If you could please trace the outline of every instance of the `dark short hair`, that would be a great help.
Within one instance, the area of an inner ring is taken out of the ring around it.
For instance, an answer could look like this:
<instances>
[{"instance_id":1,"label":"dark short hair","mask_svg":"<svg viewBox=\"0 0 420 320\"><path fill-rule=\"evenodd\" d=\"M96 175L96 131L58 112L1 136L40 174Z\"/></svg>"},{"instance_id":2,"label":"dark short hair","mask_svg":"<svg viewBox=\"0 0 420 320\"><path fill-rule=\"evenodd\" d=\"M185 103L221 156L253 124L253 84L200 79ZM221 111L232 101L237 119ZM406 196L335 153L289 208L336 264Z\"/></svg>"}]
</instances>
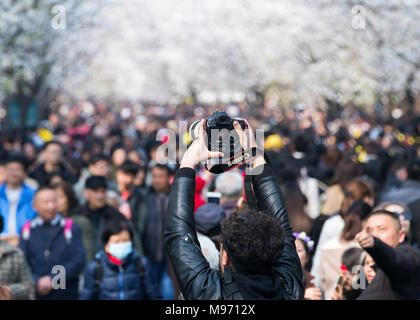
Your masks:
<instances>
[{"instance_id":1,"label":"dark short hair","mask_svg":"<svg viewBox=\"0 0 420 320\"><path fill-rule=\"evenodd\" d=\"M407 168L407 175L408 179L413 180L420 181L420 158L416 158L409 161Z\"/></svg>"},{"instance_id":2,"label":"dark short hair","mask_svg":"<svg viewBox=\"0 0 420 320\"><path fill-rule=\"evenodd\" d=\"M108 163L110 162L108 158L104 155L95 155L97 156L93 156L89 161L89 165L94 165L99 162L102 161L104 161Z\"/></svg>"},{"instance_id":3,"label":"dark short hair","mask_svg":"<svg viewBox=\"0 0 420 320\"><path fill-rule=\"evenodd\" d=\"M43 145L42 150L46 150L50 144L51 145L55 144L59 146L60 146L61 149L64 150L64 147L62 143L58 141L54 140L52 140L47 142Z\"/></svg>"},{"instance_id":4,"label":"dark short hair","mask_svg":"<svg viewBox=\"0 0 420 320\"><path fill-rule=\"evenodd\" d=\"M134 176L136 175L140 167L133 162L129 160L127 160L123 162L121 166L119 166L117 170L123 171L125 173Z\"/></svg>"},{"instance_id":5,"label":"dark short hair","mask_svg":"<svg viewBox=\"0 0 420 320\"><path fill-rule=\"evenodd\" d=\"M129 227L127 221L124 216L121 215L121 217L117 216L114 217L109 220L105 223L104 230L101 236L102 236L102 241L105 246L108 242L111 236L118 234L125 230L129 232L131 240L133 240L133 235L132 231Z\"/></svg>"},{"instance_id":6,"label":"dark short hair","mask_svg":"<svg viewBox=\"0 0 420 320\"><path fill-rule=\"evenodd\" d=\"M56 191L55 188L49 185L45 185L41 186L36 190L34 194L33 199L35 199L38 194L44 191L48 191L46 190L52 191Z\"/></svg>"},{"instance_id":7,"label":"dark short hair","mask_svg":"<svg viewBox=\"0 0 420 320\"><path fill-rule=\"evenodd\" d=\"M342 255L341 260L341 264L346 266L349 271L352 272L353 267L357 265L361 265L362 263L361 258L364 251L363 249L355 247L356 248L351 248L346 250Z\"/></svg>"},{"instance_id":8,"label":"dark short hair","mask_svg":"<svg viewBox=\"0 0 420 320\"><path fill-rule=\"evenodd\" d=\"M85 189L94 190L98 190L99 188L103 188L107 189L107 181L104 177L100 176L91 176L85 180Z\"/></svg>"},{"instance_id":9,"label":"dark short hair","mask_svg":"<svg viewBox=\"0 0 420 320\"><path fill-rule=\"evenodd\" d=\"M390 217L398 223L399 229L400 231L402 227L399 219L399 215L395 213L390 211L384 210L378 209L380 210L375 210L371 213L370 213L366 219L366 220L373 216L378 215L385 215Z\"/></svg>"},{"instance_id":10,"label":"dark short hair","mask_svg":"<svg viewBox=\"0 0 420 320\"><path fill-rule=\"evenodd\" d=\"M25 171L27 170L28 166L28 160L26 156L22 153L18 152L11 152L6 159L5 162L6 165L10 163L18 163L22 165Z\"/></svg>"},{"instance_id":11,"label":"dark short hair","mask_svg":"<svg viewBox=\"0 0 420 320\"><path fill-rule=\"evenodd\" d=\"M157 163L152 164L152 167L151 165L150 170L152 170L154 168L159 168L157 169L165 170L169 176L171 175L172 171L167 165L156 162Z\"/></svg>"},{"instance_id":12,"label":"dark short hair","mask_svg":"<svg viewBox=\"0 0 420 320\"><path fill-rule=\"evenodd\" d=\"M254 210L248 210L244 212L235 211L226 219L222 222L221 233L221 241L235 270L239 273L244 274L267 274L272 272L272 268L276 263L282 253L284 245L284 233L280 219L274 218L264 213L261 213Z\"/></svg>"},{"instance_id":13,"label":"dark short hair","mask_svg":"<svg viewBox=\"0 0 420 320\"><path fill-rule=\"evenodd\" d=\"M63 175L60 171L54 171L52 172L47 174L45 182L45 185L51 185L52 183L53 178L58 177L59 177L64 181L65 181L65 177Z\"/></svg>"}]
</instances>

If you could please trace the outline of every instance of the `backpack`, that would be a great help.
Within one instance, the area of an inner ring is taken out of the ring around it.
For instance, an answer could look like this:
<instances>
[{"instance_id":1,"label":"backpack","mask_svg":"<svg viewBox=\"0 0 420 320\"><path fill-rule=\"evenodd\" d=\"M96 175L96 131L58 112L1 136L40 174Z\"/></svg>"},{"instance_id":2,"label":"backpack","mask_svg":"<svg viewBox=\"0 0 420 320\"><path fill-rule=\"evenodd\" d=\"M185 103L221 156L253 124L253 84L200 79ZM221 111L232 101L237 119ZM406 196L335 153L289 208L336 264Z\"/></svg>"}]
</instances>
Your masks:
<instances>
[{"instance_id":1,"label":"backpack","mask_svg":"<svg viewBox=\"0 0 420 320\"><path fill-rule=\"evenodd\" d=\"M102 280L103 274L103 265L101 260L99 256L95 256L96 265L95 268L95 297L98 297L99 293L100 284ZM135 266L138 272L140 280L140 283L144 290L145 295L147 295L145 283L145 272L143 264L141 260L140 256L137 255L134 259Z\"/></svg>"},{"instance_id":2,"label":"backpack","mask_svg":"<svg viewBox=\"0 0 420 320\"><path fill-rule=\"evenodd\" d=\"M232 278L232 270L230 266L225 266L224 269L223 279L222 286L222 294L223 300L244 300L244 298L243 297Z\"/></svg>"},{"instance_id":3,"label":"backpack","mask_svg":"<svg viewBox=\"0 0 420 320\"><path fill-rule=\"evenodd\" d=\"M63 228L63 233L65 240L66 238L67 243L70 243L72 238L72 230L73 220L70 218L65 218L61 219L60 224ZM32 220L25 222L22 228L22 236L23 240L28 240L30 236L31 229L34 225L33 224L33 220Z\"/></svg>"}]
</instances>

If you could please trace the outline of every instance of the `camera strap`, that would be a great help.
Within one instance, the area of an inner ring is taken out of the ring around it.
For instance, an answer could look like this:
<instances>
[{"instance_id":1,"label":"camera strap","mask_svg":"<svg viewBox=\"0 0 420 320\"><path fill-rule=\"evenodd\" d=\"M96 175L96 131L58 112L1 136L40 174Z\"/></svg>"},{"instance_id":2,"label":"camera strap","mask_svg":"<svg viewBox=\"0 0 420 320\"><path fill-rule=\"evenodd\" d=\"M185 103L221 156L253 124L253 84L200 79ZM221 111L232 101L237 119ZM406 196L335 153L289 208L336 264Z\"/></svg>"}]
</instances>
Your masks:
<instances>
[{"instance_id":1,"label":"camera strap","mask_svg":"<svg viewBox=\"0 0 420 320\"><path fill-rule=\"evenodd\" d=\"M223 163L214 165L209 169L206 163L205 168L212 173L219 174L233 169L244 164L247 164L246 172L244 182L244 189L245 193L246 201L249 207L253 209L258 210L258 206L252 184L252 176L253 175L249 174L251 170L250 161L260 156L264 156L266 162L270 164L270 162L263 150L254 147L250 149L232 157Z\"/></svg>"},{"instance_id":2,"label":"camera strap","mask_svg":"<svg viewBox=\"0 0 420 320\"><path fill-rule=\"evenodd\" d=\"M219 164L214 164L209 170L207 163L205 165L206 170L207 170L214 174L219 174L233 169L246 163L259 156L263 156L263 152L260 149L256 148L251 148L246 151L242 151L242 152Z\"/></svg>"},{"instance_id":3,"label":"camera strap","mask_svg":"<svg viewBox=\"0 0 420 320\"><path fill-rule=\"evenodd\" d=\"M244 183L245 199L250 209L258 210L258 206L255 194L253 189L252 182L252 175L246 174L245 177Z\"/></svg>"}]
</instances>

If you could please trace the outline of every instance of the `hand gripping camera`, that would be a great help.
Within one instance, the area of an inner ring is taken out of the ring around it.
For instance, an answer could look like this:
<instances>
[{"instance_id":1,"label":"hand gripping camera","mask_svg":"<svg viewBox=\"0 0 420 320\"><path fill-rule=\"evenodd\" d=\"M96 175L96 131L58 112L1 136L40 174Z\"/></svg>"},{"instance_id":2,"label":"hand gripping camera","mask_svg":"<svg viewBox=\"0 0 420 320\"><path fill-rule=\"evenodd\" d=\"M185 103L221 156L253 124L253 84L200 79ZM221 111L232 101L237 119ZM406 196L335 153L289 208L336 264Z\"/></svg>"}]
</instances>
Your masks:
<instances>
[{"instance_id":1,"label":"hand gripping camera","mask_svg":"<svg viewBox=\"0 0 420 320\"><path fill-rule=\"evenodd\" d=\"M249 129L246 121L239 119L233 119L228 116L226 112L222 111L216 111L207 119L203 122L203 128L207 136L208 149L211 151L218 151L223 153L223 158L219 159L217 163L210 168L206 165L206 169L213 173L221 173L234 168L247 162L256 156L256 150L243 150L240 143L239 137L234 128L233 121L237 121L245 132ZM200 121L196 121L189 127L189 134L192 140L198 139Z\"/></svg>"}]
</instances>

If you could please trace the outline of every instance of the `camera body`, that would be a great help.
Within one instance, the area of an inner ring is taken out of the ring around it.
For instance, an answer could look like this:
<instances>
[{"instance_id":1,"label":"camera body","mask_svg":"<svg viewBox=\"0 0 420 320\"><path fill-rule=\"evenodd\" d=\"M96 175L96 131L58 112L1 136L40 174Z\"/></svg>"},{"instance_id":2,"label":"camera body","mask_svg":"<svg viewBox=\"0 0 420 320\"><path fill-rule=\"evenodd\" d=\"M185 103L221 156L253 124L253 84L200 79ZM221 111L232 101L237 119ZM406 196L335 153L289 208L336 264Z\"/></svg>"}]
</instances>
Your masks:
<instances>
[{"instance_id":1,"label":"camera body","mask_svg":"<svg viewBox=\"0 0 420 320\"><path fill-rule=\"evenodd\" d=\"M204 121L203 128L207 134L208 144L208 149L211 151L217 151L222 152L225 158L230 158L242 152L243 151L239 141L239 137L236 132L233 125L234 121L238 121L243 130L247 130L247 124L245 120L230 118L225 111L218 110L212 114L209 118ZM200 121L196 121L190 126L189 133L192 140L198 139L199 127Z\"/></svg>"}]
</instances>

